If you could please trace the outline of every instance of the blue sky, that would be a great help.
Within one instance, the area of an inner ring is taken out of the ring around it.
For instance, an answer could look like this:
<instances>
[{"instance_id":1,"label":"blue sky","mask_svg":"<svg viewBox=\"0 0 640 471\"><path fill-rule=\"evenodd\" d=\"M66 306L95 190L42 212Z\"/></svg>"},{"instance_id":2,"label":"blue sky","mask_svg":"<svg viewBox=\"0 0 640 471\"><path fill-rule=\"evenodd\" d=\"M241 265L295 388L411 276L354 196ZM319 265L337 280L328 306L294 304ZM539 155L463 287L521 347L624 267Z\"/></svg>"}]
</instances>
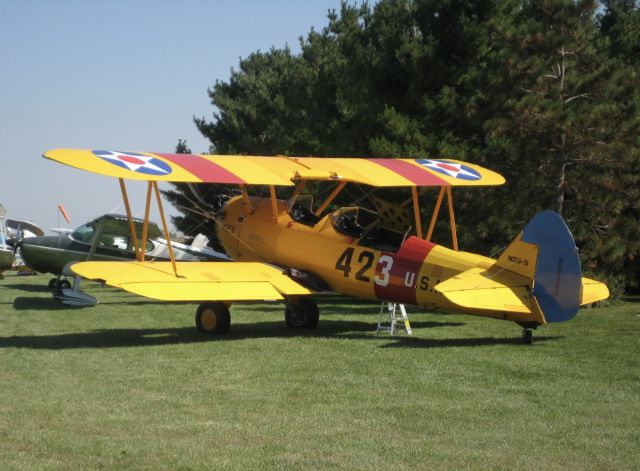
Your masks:
<instances>
[{"instance_id":1,"label":"blue sky","mask_svg":"<svg viewBox=\"0 0 640 471\"><path fill-rule=\"evenodd\" d=\"M66 224L57 214L57 204L64 204L71 217L73 227L106 212L124 212L116 180L87 173L51 162L40 157L44 151L60 147L112 149L127 151L172 152L179 138L186 139L193 152L205 152L209 145L193 124L193 116L212 118L214 111L206 92L218 80L228 80L231 69L252 52L289 45L293 51L299 51L299 36L305 36L313 26L318 30L327 25L327 10L340 7L340 0L273 0L269 1L239 0L233 2L188 0L162 1L1 0L0 8L0 162L0 202L7 210L7 217L29 219L45 229ZM143 212L145 184L131 182L129 186L135 214Z\"/></svg>"}]
</instances>

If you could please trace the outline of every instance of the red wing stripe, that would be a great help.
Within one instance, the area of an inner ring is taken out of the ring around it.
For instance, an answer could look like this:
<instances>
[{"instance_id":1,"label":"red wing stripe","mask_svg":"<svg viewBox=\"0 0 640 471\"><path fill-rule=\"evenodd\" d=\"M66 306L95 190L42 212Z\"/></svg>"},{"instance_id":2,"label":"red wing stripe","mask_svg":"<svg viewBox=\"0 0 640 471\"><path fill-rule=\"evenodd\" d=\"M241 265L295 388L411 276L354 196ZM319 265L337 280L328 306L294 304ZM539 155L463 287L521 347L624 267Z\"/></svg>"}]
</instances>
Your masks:
<instances>
[{"instance_id":1,"label":"red wing stripe","mask_svg":"<svg viewBox=\"0 0 640 471\"><path fill-rule=\"evenodd\" d=\"M407 179L417 186L450 186L450 184L444 180L436 176L427 170L398 159L366 159L384 167L398 174Z\"/></svg>"},{"instance_id":2,"label":"red wing stripe","mask_svg":"<svg viewBox=\"0 0 640 471\"><path fill-rule=\"evenodd\" d=\"M223 167L198 155L192 154L178 154L156 153L159 156L183 168L204 182L214 183L235 184L245 184L246 182L235 174L229 171Z\"/></svg>"}]
</instances>

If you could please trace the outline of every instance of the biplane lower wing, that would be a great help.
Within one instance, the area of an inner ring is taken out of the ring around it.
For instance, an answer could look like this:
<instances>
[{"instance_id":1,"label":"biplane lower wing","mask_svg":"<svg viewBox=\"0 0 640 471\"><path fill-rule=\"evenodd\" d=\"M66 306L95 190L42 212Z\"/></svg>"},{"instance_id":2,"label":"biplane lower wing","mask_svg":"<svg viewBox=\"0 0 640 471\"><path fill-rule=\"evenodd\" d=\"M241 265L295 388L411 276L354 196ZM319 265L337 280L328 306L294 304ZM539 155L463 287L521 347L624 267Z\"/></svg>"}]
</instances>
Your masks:
<instances>
[{"instance_id":1,"label":"biplane lower wing","mask_svg":"<svg viewBox=\"0 0 640 471\"><path fill-rule=\"evenodd\" d=\"M176 262L178 277L174 273L171 262L80 262L71 266L72 271L78 275L91 280L101 281L109 285L149 298L168 301L240 301L281 300L286 296L311 294L311 292L286 276L282 271L267 264L255 262Z\"/></svg>"}]
</instances>

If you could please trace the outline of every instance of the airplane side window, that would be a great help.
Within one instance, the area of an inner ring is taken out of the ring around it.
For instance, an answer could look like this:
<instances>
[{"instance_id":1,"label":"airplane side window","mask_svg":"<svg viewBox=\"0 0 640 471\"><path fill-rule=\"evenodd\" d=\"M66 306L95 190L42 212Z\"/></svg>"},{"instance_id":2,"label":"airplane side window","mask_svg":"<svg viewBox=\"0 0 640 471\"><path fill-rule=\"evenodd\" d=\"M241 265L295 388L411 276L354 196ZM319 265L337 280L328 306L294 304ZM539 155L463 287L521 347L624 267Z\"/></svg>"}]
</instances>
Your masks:
<instances>
[{"instance_id":1,"label":"airplane side window","mask_svg":"<svg viewBox=\"0 0 640 471\"><path fill-rule=\"evenodd\" d=\"M128 242L129 238L125 236L114 234L105 233L100 236L98 240L98 245L104 247L120 250L127 250Z\"/></svg>"}]
</instances>

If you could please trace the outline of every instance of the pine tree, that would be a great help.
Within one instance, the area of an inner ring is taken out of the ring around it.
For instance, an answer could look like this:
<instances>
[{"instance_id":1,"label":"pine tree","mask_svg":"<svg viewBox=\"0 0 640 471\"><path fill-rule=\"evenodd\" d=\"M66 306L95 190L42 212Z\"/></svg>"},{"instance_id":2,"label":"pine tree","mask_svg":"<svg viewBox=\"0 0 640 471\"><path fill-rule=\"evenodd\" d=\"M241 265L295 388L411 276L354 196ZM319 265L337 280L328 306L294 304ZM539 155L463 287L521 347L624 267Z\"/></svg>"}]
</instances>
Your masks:
<instances>
[{"instance_id":1,"label":"pine tree","mask_svg":"<svg viewBox=\"0 0 640 471\"><path fill-rule=\"evenodd\" d=\"M606 0L598 11L595 0L503 0L381 0L374 5L342 3L338 11L329 11L327 27L301 38L301 54L292 54L288 48L257 52L242 60L228 82L217 82L208 92L217 110L212 121L197 118L196 125L211 142L211 151L227 154L408 157L450 157L479 163L506 175L507 185L496 189L456 190L456 206L462 246L490 255L506 244L540 208L561 211L575 235L588 273L605 277L613 286L637 277L640 239L638 235L638 155L640 91L637 68L640 18L637 4L629 0ZM386 192L387 199L403 200L402 192Z\"/></svg>"},{"instance_id":2,"label":"pine tree","mask_svg":"<svg viewBox=\"0 0 640 471\"><path fill-rule=\"evenodd\" d=\"M508 179L511 204L506 206L505 216L541 209L552 209L562 214L572 229L583 254L587 273L605 276L614 283L627 257L635 257L638 252L636 241L626 239L627 225L638 227L628 216L637 189L637 143L639 127L637 75L635 71L608 56L594 19L596 3L589 0L576 2L567 0L551 2L510 2L496 19L494 43L505 45L494 53L494 63L504 71L509 89L508 114L488 122L489 150L493 143L506 164L502 168Z\"/></svg>"}]
</instances>

